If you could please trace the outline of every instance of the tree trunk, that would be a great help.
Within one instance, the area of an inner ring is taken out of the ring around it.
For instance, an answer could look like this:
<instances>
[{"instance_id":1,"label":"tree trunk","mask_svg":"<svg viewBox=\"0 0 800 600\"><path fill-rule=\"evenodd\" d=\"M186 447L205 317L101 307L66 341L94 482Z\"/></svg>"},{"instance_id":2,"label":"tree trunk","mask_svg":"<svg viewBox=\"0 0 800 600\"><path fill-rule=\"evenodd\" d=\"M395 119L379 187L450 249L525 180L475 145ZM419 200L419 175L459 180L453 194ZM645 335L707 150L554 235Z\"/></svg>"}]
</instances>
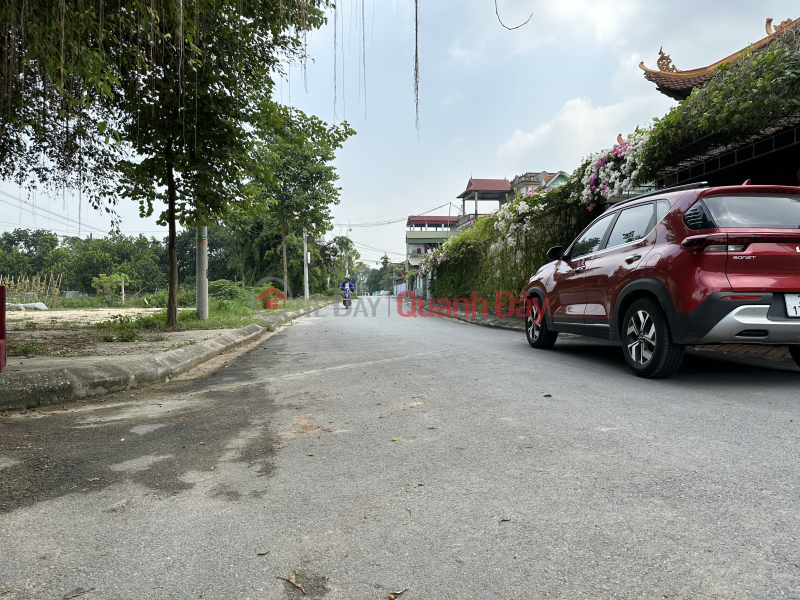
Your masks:
<instances>
[{"instance_id":1,"label":"tree trunk","mask_svg":"<svg viewBox=\"0 0 800 600\"><path fill-rule=\"evenodd\" d=\"M283 270L284 290L284 294L288 296L288 269L287 254L286 233L286 229L285 216L281 216L281 221L282 250L283 254Z\"/></svg>"},{"instance_id":2,"label":"tree trunk","mask_svg":"<svg viewBox=\"0 0 800 600\"><path fill-rule=\"evenodd\" d=\"M176 225L176 189L174 177L174 157L172 149L172 141L168 141L165 154L167 175L168 209L167 213L169 230L168 250L170 271L169 276L169 288L167 310L167 327L176 330L178 326L177 311L178 279L177 244Z\"/></svg>"}]
</instances>

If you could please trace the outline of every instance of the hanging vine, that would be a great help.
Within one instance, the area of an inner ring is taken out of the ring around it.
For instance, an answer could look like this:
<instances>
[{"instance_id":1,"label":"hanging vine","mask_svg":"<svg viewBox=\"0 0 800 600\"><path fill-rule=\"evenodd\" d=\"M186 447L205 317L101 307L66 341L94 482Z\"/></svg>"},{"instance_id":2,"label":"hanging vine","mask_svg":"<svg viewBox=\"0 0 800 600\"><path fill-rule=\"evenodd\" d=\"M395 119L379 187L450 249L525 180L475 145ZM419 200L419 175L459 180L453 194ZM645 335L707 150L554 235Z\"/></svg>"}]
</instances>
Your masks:
<instances>
[{"instance_id":1,"label":"hanging vine","mask_svg":"<svg viewBox=\"0 0 800 600\"><path fill-rule=\"evenodd\" d=\"M415 4L415 42L414 65L414 88L415 110L415 127L418 137L420 128L419 111L419 43L419 0L414 0Z\"/></svg>"},{"instance_id":2,"label":"hanging vine","mask_svg":"<svg viewBox=\"0 0 800 600\"><path fill-rule=\"evenodd\" d=\"M140 108L155 118L159 104L158 78L165 76L164 68L174 69L175 89L180 101L179 116L182 143L188 139L197 148L198 96L201 69L211 77L209 52L219 52L214 36L200 44L205 28L232 24L240 30L239 41L257 45L265 54L268 66L283 69L276 58L305 55L307 30L325 22L324 10L333 4L328 0L171 0L0 0L0 177L32 185L78 188L82 186L96 200L99 192L111 196L111 181L103 188L104 178L91 178L91 172L110 173L131 140L122 134L121 100L136 102L134 139L140 138ZM237 52L224 58L221 70L234 69L241 81L248 66ZM234 90L241 103L251 89ZM133 96L123 97L119 91L128 86ZM186 113L193 108L195 119L186 119ZM245 36L240 29L245 26L249 29ZM271 85L268 78L259 85Z\"/></svg>"}]
</instances>

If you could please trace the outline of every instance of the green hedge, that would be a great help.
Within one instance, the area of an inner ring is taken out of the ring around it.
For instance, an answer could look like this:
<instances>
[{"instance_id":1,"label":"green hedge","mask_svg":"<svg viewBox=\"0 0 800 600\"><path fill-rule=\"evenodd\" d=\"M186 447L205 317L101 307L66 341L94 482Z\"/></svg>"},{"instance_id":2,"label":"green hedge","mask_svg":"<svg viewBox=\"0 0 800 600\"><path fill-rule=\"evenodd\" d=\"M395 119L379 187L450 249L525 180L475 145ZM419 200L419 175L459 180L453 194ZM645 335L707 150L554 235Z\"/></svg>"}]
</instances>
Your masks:
<instances>
[{"instance_id":1,"label":"green hedge","mask_svg":"<svg viewBox=\"0 0 800 600\"><path fill-rule=\"evenodd\" d=\"M554 207L536 219L528 230L518 231L504 242L495 228L496 219L492 216L481 217L472 229L463 231L449 241L446 251L448 258L434 269L431 284L431 294L437 298L468 298L474 290L478 296L493 302L498 291L518 293L530 277L543 265L550 262L545 253L553 246L567 246L602 209L589 212L584 205L563 203Z\"/></svg>"}]
</instances>

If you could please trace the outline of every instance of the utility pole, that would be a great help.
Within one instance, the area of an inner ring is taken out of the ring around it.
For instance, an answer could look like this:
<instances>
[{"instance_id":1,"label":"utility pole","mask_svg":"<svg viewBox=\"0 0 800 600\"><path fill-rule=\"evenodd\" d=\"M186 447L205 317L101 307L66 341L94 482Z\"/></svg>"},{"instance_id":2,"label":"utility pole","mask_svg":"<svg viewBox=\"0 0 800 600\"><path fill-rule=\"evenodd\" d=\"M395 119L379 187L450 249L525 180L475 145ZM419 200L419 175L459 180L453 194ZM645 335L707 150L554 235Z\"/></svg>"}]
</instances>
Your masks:
<instances>
[{"instance_id":1,"label":"utility pole","mask_svg":"<svg viewBox=\"0 0 800 600\"><path fill-rule=\"evenodd\" d=\"M304 295L305 305L308 306L310 301L309 286L309 276L308 272L309 260L309 255L307 245L307 233L305 227L303 230L303 258L304 280Z\"/></svg>"},{"instance_id":2,"label":"utility pole","mask_svg":"<svg viewBox=\"0 0 800 600\"><path fill-rule=\"evenodd\" d=\"M202 320L207 320L209 315L208 308L208 239L206 226L197 226L196 254L196 309L197 317Z\"/></svg>"}]
</instances>

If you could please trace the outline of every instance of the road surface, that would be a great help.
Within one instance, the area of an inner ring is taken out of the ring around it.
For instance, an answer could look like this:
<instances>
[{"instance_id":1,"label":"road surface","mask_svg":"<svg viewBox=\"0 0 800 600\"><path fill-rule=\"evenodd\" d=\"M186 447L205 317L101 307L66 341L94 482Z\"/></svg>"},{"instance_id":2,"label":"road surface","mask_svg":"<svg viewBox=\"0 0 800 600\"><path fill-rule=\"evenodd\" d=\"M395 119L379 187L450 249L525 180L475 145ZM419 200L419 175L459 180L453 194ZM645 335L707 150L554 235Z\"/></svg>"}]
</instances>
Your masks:
<instances>
[{"instance_id":1,"label":"road surface","mask_svg":"<svg viewBox=\"0 0 800 600\"><path fill-rule=\"evenodd\" d=\"M66 409L10 415L0 421L0 598L159 599L380 599L405 589L402 600L458 598L800 598L800 370L777 362L749 365L691 356L672 380L640 380L630 373L617 346L577 337L560 340L552 351L533 351L520 333L489 329L438 318L398 318L393 299L382 298L374 313L335 317L332 308L294 322L206 377L178 381Z\"/></svg>"}]
</instances>

